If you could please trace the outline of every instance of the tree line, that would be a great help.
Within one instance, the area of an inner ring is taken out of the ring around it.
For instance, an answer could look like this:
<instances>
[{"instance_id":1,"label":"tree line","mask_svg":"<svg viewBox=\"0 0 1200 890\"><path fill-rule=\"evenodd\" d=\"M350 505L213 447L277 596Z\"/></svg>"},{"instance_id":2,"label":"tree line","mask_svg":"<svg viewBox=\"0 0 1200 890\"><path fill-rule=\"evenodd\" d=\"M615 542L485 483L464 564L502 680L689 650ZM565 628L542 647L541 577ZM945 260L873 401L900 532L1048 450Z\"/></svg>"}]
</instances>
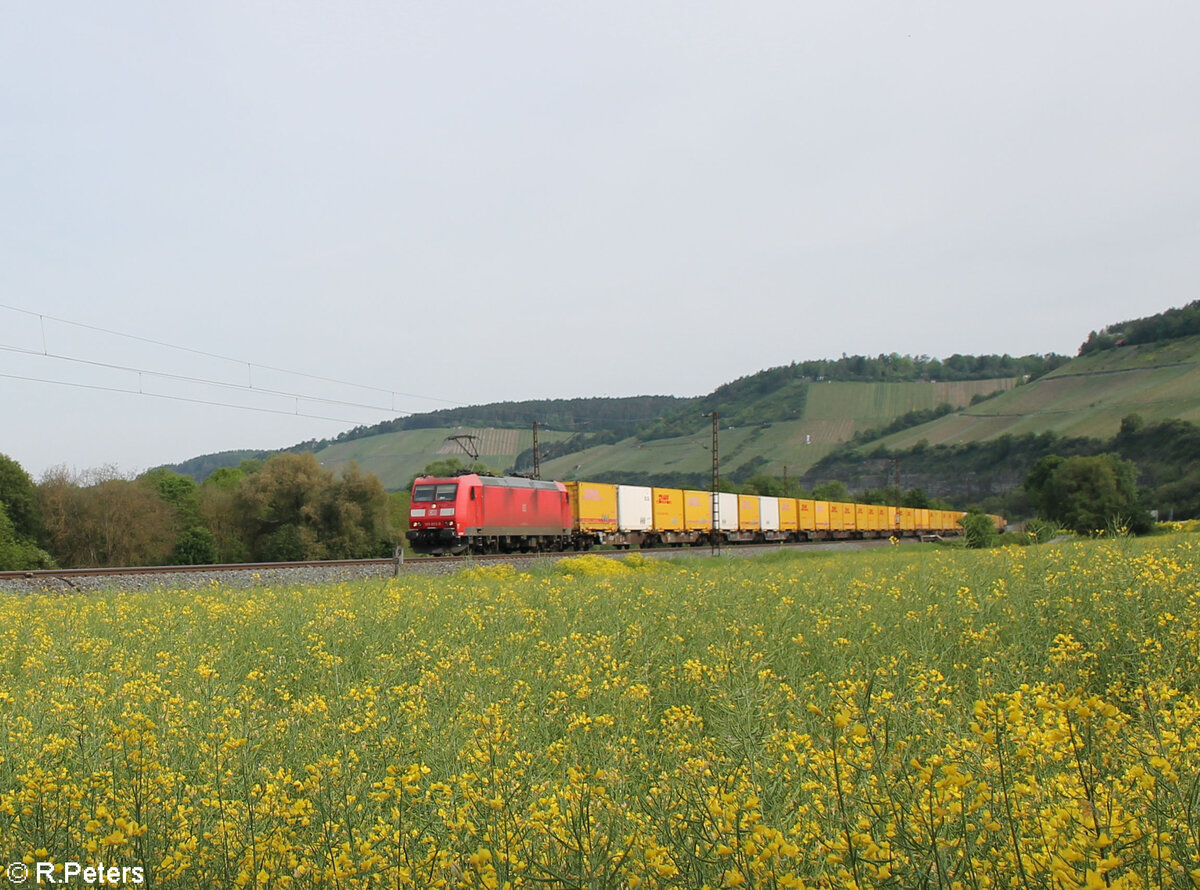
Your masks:
<instances>
[{"instance_id":1,"label":"tree line","mask_svg":"<svg viewBox=\"0 0 1200 890\"><path fill-rule=\"evenodd\" d=\"M858 382L907 382L923 380L954 381L979 380L1015 377L1037 378L1066 363L1069 357L1056 354L1030 355L1016 357L1006 354L971 355L955 354L941 360L927 356L913 356L890 353L873 357L858 355L831 360L818 360L795 363L793 367L800 375L813 379Z\"/></svg>"},{"instance_id":2,"label":"tree line","mask_svg":"<svg viewBox=\"0 0 1200 890\"><path fill-rule=\"evenodd\" d=\"M1182 307L1172 308L1155 315L1117 323L1106 327L1100 331L1092 331L1078 351L1080 356L1124 346L1150 343L1190 336L1200 335L1200 299Z\"/></svg>"},{"instance_id":3,"label":"tree line","mask_svg":"<svg viewBox=\"0 0 1200 890\"><path fill-rule=\"evenodd\" d=\"M0 569L229 563L313 559L364 558L390 555L400 538L393 518L398 508L375 475L362 473L354 463L336 473L322 467L311 453L285 453L216 470L202 483L163 467L129 479L110 468L74 474L61 467L46 473L36 485L16 461L0 454Z\"/></svg>"}]
</instances>

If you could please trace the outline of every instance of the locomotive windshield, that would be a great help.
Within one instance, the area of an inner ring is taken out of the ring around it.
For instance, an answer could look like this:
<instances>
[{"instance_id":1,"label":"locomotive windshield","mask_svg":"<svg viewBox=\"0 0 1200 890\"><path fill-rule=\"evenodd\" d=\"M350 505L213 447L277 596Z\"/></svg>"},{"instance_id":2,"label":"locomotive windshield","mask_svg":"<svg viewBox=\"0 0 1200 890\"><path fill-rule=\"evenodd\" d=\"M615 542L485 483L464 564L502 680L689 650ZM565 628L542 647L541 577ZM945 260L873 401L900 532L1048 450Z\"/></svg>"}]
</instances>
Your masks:
<instances>
[{"instance_id":1,"label":"locomotive windshield","mask_svg":"<svg viewBox=\"0 0 1200 890\"><path fill-rule=\"evenodd\" d=\"M457 483L437 483L435 484L418 484L413 488L412 503L427 502L454 501L456 496Z\"/></svg>"}]
</instances>

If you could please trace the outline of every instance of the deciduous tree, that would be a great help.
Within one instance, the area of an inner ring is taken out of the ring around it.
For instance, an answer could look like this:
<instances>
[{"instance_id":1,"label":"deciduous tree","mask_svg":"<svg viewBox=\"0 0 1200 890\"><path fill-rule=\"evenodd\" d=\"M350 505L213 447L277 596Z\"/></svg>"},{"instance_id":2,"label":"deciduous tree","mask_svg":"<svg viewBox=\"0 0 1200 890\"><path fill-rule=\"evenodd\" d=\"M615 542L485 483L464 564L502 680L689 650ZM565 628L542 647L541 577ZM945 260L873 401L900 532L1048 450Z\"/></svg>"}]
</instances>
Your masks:
<instances>
[{"instance_id":1,"label":"deciduous tree","mask_svg":"<svg viewBox=\"0 0 1200 890\"><path fill-rule=\"evenodd\" d=\"M1150 518L1139 502L1135 465L1113 454L1103 454L1094 456L1074 456L1065 458L1051 454L1035 464L1024 485L1040 516L1082 534L1090 534L1115 526L1123 527L1135 532L1144 532L1151 526Z\"/></svg>"},{"instance_id":2,"label":"deciduous tree","mask_svg":"<svg viewBox=\"0 0 1200 890\"><path fill-rule=\"evenodd\" d=\"M48 548L59 562L68 566L131 566L167 563L176 539L172 512L150 487L123 477L111 466L76 478L61 468L47 473L39 487L41 507L47 531Z\"/></svg>"},{"instance_id":3,"label":"deciduous tree","mask_svg":"<svg viewBox=\"0 0 1200 890\"><path fill-rule=\"evenodd\" d=\"M17 533L14 525L7 514L7 505L0 500L0 571L48 568L52 567L53 561L48 554L27 538Z\"/></svg>"},{"instance_id":4,"label":"deciduous tree","mask_svg":"<svg viewBox=\"0 0 1200 890\"><path fill-rule=\"evenodd\" d=\"M244 525L238 512L237 491L247 474L240 469L230 468L220 468L209 476L201 485L198 492L199 510L204 525L212 535L214 550L214 561L228 563L247 561L249 557L249 549L243 535Z\"/></svg>"},{"instance_id":5,"label":"deciduous tree","mask_svg":"<svg viewBox=\"0 0 1200 890\"><path fill-rule=\"evenodd\" d=\"M312 453L273 455L258 471L246 477L237 488L234 501L243 523L244 537L251 558L269 560L282 559L361 558L392 551L395 538L388 515L386 492L376 476L361 473L354 463L337 475L321 467Z\"/></svg>"},{"instance_id":6,"label":"deciduous tree","mask_svg":"<svg viewBox=\"0 0 1200 890\"><path fill-rule=\"evenodd\" d=\"M18 462L4 454L0 454L0 500L4 505L4 513L10 522L13 534L31 542L38 542L43 534L43 528L36 487L31 478Z\"/></svg>"}]
</instances>

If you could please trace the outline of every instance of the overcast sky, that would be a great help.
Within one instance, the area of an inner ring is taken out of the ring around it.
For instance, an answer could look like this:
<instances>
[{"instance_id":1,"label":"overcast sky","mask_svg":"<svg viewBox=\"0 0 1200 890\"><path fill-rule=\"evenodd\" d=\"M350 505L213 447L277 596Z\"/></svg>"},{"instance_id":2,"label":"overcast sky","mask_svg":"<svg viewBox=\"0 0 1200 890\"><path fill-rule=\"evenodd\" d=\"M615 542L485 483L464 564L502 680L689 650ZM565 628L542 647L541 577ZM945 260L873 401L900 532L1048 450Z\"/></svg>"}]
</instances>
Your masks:
<instances>
[{"instance_id":1,"label":"overcast sky","mask_svg":"<svg viewBox=\"0 0 1200 890\"><path fill-rule=\"evenodd\" d=\"M218 450L282 447L406 413L502 400L652 394L697 395L764 367L846 354L1074 353L1090 329L1200 299L1200 5L1192 2L823 3L507 2L113 2L0 4L0 448L38 478L47 468L114 466L128 473Z\"/></svg>"}]
</instances>

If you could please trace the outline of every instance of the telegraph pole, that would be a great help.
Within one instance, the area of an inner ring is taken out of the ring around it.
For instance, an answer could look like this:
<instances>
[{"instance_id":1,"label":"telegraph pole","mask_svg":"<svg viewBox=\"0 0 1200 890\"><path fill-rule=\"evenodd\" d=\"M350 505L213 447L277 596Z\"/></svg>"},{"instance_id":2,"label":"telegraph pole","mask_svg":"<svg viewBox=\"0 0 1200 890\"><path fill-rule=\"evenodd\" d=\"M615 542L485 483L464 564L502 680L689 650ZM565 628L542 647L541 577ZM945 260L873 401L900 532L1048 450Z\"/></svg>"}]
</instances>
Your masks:
<instances>
[{"instance_id":1,"label":"telegraph pole","mask_svg":"<svg viewBox=\"0 0 1200 890\"><path fill-rule=\"evenodd\" d=\"M719 466L719 415L715 410L712 414L712 531L710 537L710 551L712 555L720 555L720 508L719 487L720 483Z\"/></svg>"},{"instance_id":2,"label":"telegraph pole","mask_svg":"<svg viewBox=\"0 0 1200 890\"><path fill-rule=\"evenodd\" d=\"M540 454L538 430L538 421L534 420L532 426L533 473L532 473L533 479L540 480Z\"/></svg>"}]
</instances>

